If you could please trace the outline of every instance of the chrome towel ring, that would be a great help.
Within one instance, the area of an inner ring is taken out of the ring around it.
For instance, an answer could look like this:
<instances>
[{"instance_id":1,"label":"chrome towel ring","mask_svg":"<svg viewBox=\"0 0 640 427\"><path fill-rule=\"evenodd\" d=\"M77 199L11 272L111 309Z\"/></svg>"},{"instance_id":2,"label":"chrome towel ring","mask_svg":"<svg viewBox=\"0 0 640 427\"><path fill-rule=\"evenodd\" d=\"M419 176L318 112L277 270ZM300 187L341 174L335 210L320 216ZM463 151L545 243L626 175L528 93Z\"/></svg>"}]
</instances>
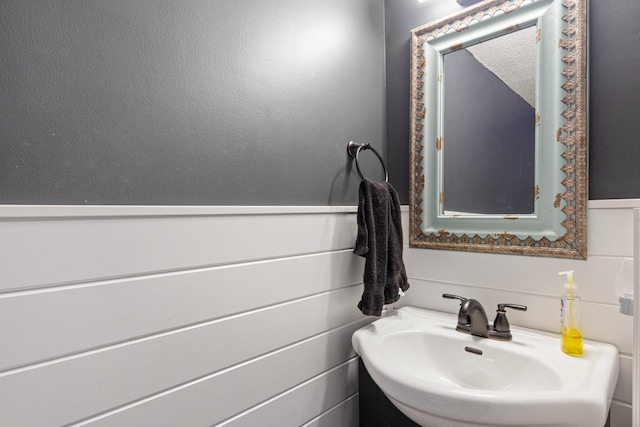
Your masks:
<instances>
[{"instance_id":1,"label":"chrome towel ring","mask_svg":"<svg viewBox=\"0 0 640 427\"><path fill-rule=\"evenodd\" d=\"M361 151L370 150L378 157L382 166L385 176L385 181L388 182L388 175L386 167L382 158L380 154L368 143L361 143L350 141L347 146L347 152L349 156L355 159L356 168L358 173L362 180L366 180L362 173L359 166L359 155Z\"/></svg>"}]
</instances>

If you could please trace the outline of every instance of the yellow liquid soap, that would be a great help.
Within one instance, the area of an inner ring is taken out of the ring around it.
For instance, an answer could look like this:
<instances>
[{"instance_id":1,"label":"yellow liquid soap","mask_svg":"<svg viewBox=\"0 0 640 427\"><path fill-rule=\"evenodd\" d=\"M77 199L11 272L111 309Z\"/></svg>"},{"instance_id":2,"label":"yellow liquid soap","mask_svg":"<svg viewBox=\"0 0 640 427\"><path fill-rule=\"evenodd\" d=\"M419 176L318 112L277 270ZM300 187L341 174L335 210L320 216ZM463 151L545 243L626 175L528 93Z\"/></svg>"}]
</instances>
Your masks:
<instances>
[{"instance_id":1,"label":"yellow liquid soap","mask_svg":"<svg viewBox=\"0 0 640 427\"><path fill-rule=\"evenodd\" d=\"M561 341L561 348L563 352L571 356L583 356L583 350L582 335L580 330L575 328L563 328L562 332Z\"/></svg>"}]
</instances>

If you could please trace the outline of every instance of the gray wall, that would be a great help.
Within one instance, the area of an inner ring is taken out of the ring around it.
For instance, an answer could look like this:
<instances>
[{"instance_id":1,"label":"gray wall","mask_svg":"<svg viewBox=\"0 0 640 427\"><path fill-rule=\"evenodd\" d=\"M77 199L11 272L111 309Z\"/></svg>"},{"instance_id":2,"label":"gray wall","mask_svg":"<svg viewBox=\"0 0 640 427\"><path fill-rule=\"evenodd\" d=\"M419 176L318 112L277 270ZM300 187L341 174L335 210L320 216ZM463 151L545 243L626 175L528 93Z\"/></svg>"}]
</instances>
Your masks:
<instances>
[{"instance_id":1,"label":"gray wall","mask_svg":"<svg viewBox=\"0 0 640 427\"><path fill-rule=\"evenodd\" d=\"M409 30L462 8L455 2L386 1L380 0L273 0L155 1L93 0L77 1L0 0L0 204L22 204L340 205L356 203L358 178L343 149L349 139L368 141L386 155L391 181L398 190L403 203L408 203ZM636 144L640 129L640 33L640 3L635 0L615 0L590 2L590 199L640 198L640 144ZM366 176L379 177L380 167L373 155L362 157ZM385 42L386 46L386 130L385 123Z\"/></svg>"},{"instance_id":2,"label":"gray wall","mask_svg":"<svg viewBox=\"0 0 640 427\"><path fill-rule=\"evenodd\" d=\"M20 0L0 0L0 204L334 205L356 204L359 179L344 150L349 139L368 141L381 152L385 152L383 0L181 0ZM363 168L374 178L382 172L376 159L363 158Z\"/></svg>"},{"instance_id":3,"label":"gray wall","mask_svg":"<svg viewBox=\"0 0 640 427\"><path fill-rule=\"evenodd\" d=\"M640 132L640 3L636 0L612 0L606 1L592 0L589 5L590 33L590 66L589 199L630 198L640 198L640 145L637 140ZM393 1L385 1L385 21L386 43L388 167L391 181L398 190L402 203L408 203L409 102L409 31L414 28L460 10L461 6L454 2L429 2L422 4L412 1Z\"/></svg>"}]
</instances>

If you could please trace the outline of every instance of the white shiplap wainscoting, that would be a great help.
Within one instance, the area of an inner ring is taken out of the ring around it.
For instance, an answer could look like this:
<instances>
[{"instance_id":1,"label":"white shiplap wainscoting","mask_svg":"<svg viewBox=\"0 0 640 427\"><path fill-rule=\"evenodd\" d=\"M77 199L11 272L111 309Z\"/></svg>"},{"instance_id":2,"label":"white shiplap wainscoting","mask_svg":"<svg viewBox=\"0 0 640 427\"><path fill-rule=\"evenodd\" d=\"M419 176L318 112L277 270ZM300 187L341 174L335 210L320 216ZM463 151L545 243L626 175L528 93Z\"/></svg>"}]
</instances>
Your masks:
<instances>
[{"instance_id":1,"label":"white shiplap wainscoting","mask_svg":"<svg viewBox=\"0 0 640 427\"><path fill-rule=\"evenodd\" d=\"M498 303L514 303L528 305L527 312L510 311L508 315L511 324L559 333L559 298L564 280L556 272L575 269L574 277L583 300L583 333L585 338L615 344L620 352L620 374L611 407L611 427L632 427L632 414L633 318L619 313L619 304L615 289L615 280L623 259L634 258L634 208L640 207L640 200L609 200L605 201L590 201L588 207L588 259L583 261L508 255L415 249L406 248L405 261L411 287L402 303L456 314L459 307L455 302L441 298L443 293L452 293L481 300L491 319ZM406 233L409 216L405 214L403 225Z\"/></svg>"},{"instance_id":2,"label":"white shiplap wainscoting","mask_svg":"<svg viewBox=\"0 0 640 427\"><path fill-rule=\"evenodd\" d=\"M358 423L357 359L351 348L351 333L371 320L361 315L356 306L362 291L363 260L351 253L356 234L355 207L198 207L2 206L0 218L0 427L79 426L127 427L132 426L203 426L356 427ZM498 302L527 304L528 312L510 312L511 324L558 332L558 298L564 281L555 273L573 268L583 299L584 337L615 344L621 352L621 372L612 406L612 427L631 427L633 344L633 318L619 314L614 282L623 258L633 258L633 207L640 207L640 201L590 201L588 222L589 258L584 261L405 248L405 261L412 286L400 303L455 313L458 305L440 297L445 291L479 299L490 313ZM403 212L405 234L408 228L406 206Z\"/></svg>"},{"instance_id":3,"label":"white shiplap wainscoting","mask_svg":"<svg viewBox=\"0 0 640 427\"><path fill-rule=\"evenodd\" d=\"M633 343L634 355L632 371L633 375L632 380L632 418L633 426L640 426L640 332L640 257L636 256L634 260L634 286L633 290L634 296L634 336ZM634 250L636 254L640 253L640 208L634 208Z\"/></svg>"},{"instance_id":4,"label":"white shiplap wainscoting","mask_svg":"<svg viewBox=\"0 0 640 427\"><path fill-rule=\"evenodd\" d=\"M362 291L363 260L351 253L356 234L355 207L195 207L3 206L0 211L0 426L14 427L63 426L263 426L357 427L357 359L351 347L351 333L372 319L363 317L356 306Z\"/></svg>"}]
</instances>

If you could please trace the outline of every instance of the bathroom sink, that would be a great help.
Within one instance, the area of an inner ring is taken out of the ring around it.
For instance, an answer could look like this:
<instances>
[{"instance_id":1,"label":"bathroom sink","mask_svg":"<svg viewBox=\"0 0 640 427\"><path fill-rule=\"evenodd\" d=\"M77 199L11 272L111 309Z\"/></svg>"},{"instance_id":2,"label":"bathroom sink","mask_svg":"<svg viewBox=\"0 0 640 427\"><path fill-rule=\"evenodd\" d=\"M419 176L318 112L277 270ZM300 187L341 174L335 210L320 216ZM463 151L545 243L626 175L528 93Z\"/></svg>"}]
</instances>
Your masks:
<instances>
[{"instance_id":1,"label":"bathroom sink","mask_svg":"<svg viewBox=\"0 0 640 427\"><path fill-rule=\"evenodd\" d=\"M497 341L465 334L455 330L457 319L455 315L410 307L404 307L354 332L352 343L372 378L396 407L419 425L431 427L486 427L509 426L604 427L611 399L617 381L619 366L618 351L614 345L584 340L584 357L571 357L561 352L559 335L512 326L513 341Z\"/></svg>"}]
</instances>

